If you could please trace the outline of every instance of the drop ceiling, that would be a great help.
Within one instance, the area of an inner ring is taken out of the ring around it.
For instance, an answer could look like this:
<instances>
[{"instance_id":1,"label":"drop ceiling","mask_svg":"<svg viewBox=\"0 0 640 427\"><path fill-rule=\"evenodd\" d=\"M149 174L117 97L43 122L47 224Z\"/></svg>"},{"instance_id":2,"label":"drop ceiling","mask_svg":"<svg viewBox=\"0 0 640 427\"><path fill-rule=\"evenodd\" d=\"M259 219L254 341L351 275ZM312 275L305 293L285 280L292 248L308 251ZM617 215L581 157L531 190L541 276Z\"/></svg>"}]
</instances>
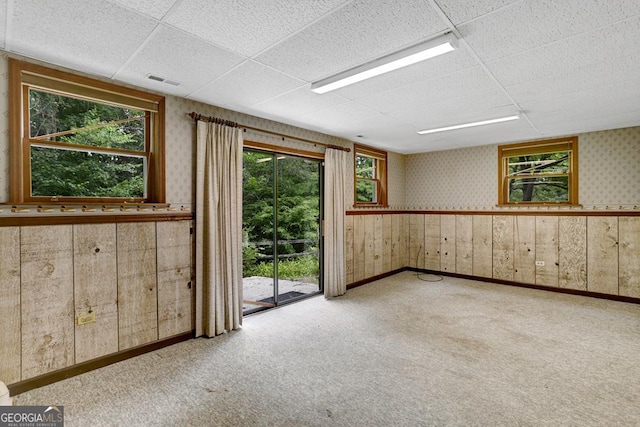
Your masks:
<instances>
[{"instance_id":1,"label":"drop ceiling","mask_svg":"<svg viewBox=\"0 0 640 427\"><path fill-rule=\"evenodd\" d=\"M636 0L136 0L0 0L0 49L58 65L146 88L329 134L402 153L413 153L533 139L640 125L640 3ZM459 49L434 59L322 95L310 92L310 83L437 36L452 31L459 39ZM419 136L418 130L512 115L520 110L521 119L511 122ZM149 74L180 83L176 86L148 79Z\"/></svg>"}]
</instances>

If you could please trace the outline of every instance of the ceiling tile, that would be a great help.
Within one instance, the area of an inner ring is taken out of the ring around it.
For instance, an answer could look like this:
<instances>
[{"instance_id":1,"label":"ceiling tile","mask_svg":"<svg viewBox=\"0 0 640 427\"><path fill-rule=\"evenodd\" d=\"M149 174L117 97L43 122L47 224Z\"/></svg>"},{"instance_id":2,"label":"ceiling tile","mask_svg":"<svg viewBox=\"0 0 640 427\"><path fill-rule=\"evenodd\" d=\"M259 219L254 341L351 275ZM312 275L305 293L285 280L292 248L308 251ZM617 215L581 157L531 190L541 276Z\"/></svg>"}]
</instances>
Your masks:
<instances>
[{"instance_id":1,"label":"ceiling tile","mask_svg":"<svg viewBox=\"0 0 640 427\"><path fill-rule=\"evenodd\" d=\"M567 1L539 0L532 0L519 2L460 27L460 32L483 61L487 62L545 45L569 37L640 14L640 2L633 0L619 0L615 1L603 0Z\"/></svg>"},{"instance_id":2,"label":"ceiling tile","mask_svg":"<svg viewBox=\"0 0 640 427\"><path fill-rule=\"evenodd\" d=\"M185 0L166 18L166 22L218 45L246 56L252 56L303 28L342 4L346 0L298 0L294 2L286 0L220 0L213 2L205 0Z\"/></svg>"},{"instance_id":3,"label":"ceiling tile","mask_svg":"<svg viewBox=\"0 0 640 427\"><path fill-rule=\"evenodd\" d=\"M480 66L469 68L437 78L423 81L397 89L375 94L358 99L359 103L380 112L389 112L413 105L421 105L429 103L436 103L451 99L464 97L497 89L497 85Z\"/></svg>"},{"instance_id":4,"label":"ceiling tile","mask_svg":"<svg viewBox=\"0 0 640 427\"><path fill-rule=\"evenodd\" d=\"M296 120L300 117L316 113L316 112L335 107L348 101L343 98L329 93L321 95L311 92L307 84L305 86L298 89L254 105L253 109L260 112L269 114L273 117L279 117L280 120L287 119Z\"/></svg>"},{"instance_id":5,"label":"ceiling tile","mask_svg":"<svg viewBox=\"0 0 640 427\"><path fill-rule=\"evenodd\" d=\"M495 111L500 108L515 114L515 108L508 97L501 91L497 89L493 90L471 95L461 98L449 99L435 103L427 103L416 105L406 106L400 109L388 112L388 115L412 124L417 128L434 127L440 126L439 124L433 125L433 121L445 121L449 123L461 122L460 117L475 114L485 118L495 118L498 113Z\"/></svg>"},{"instance_id":6,"label":"ceiling tile","mask_svg":"<svg viewBox=\"0 0 640 427\"><path fill-rule=\"evenodd\" d=\"M606 115L602 116L594 117L586 121L582 118L568 120L564 120L560 122L550 123L545 126L546 134L550 136L571 135L610 129L620 129L638 126L638 118L640 115L640 110L615 114L610 116Z\"/></svg>"},{"instance_id":7,"label":"ceiling tile","mask_svg":"<svg viewBox=\"0 0 640 427\"><path fill-rule=\"evenodd\" d=\"M525 106L529 103L543 101L551 101L559 97L575 96L584 91L589 91L595 87L608 84L612 82L636 82L640 77L638 71L640 67L640 55L633 57L625 57L616 62L603 62L578 68L573 68L560 72L556 72L543 78L527 81L506 87L508 92L519 105Z\"/></svg>"},{"instance_id":8,"label":"ceiling tile","mask_svg":"<svg viewBox=\"0 0 640 427\"><path fill-rule=\"evenodd\" d=\"M237 68L231 73L225 75L215 80L204 87L191 94L189 98L215 105L222 106L242 112L245 108L306 85L306 83L283 74L253 61L248 60Z\"/></svg>"},{"instance_id":9,"label":"ceiling tile","mask_svg":"<svg viewBox=\"0 0 640 427\"><path fill-rule=\"evenodd\" d=\"M629 57L633 61L640 57L640 45L637 40L640 32L640 17L635 17L601 29L586 33L548 45L507 57L487 64L488 68L500 83L505 86L510 86L518 83L561 75L570 75L572 71L581 67L593 66L605 62L613 64L620 62L629 62ZM605 80L613 76L605 74L601 76Z\"/></svg>"},{"instance_id":10,"label":"ceiling tile","mask_svg":"<svg viewBox=\"0 0 640 427\"><path fill-rule=\"evenodd\" d=\"M176 1L177 0L138 0L134 1L126 0L109 0L109 1L123 5L158 20L162 19L171 8Z\"/></svg>"},{"instance_id":11,"label":"ceiling tile","mask_svg":"<svg viewBox=\"0 0 640 427\"><path fill-rule=\"evenodd\" d=\"M424 0L380 0L375 2L360 0L352 3L319 21L257 57L257 60L303 80L312 81L343 71L422 41L445 30L445 25L435 12Z\"/></svg>"},{"instance_id":12,"label":"ceiling tile","mask_svg":"<svg viewBox=\"0 0 640 427\"><path fill-rule=\"evenodd\" d=\"M617 83L600 85L574 93L570 96L559 95L555 98L523 103L527 115L540 130L545 133L552 133L551 129L556 129L556 124L560 124L566 121L571 122L582 120L585 125L604 116L613 116L631 111L640 111L640 75L635 80Z\"/></svg>"},{"instance_id":13,"label":"ceiling tile","mask_svg":"<svg viewBox=\"0 0 640 427\"><path fill-rule=\"evenodd\" d=\"M313 125L325 127L331 125L336 134L344 135L348 134L352 139L358 134L363 133L363 125L374 123L378 125L384 124L393 126L399 123L398 121L382 114L377 113L355 102L348 101L333 107L318 111L308 115L300 116L300 119Z\"/></svg>"},{"instance_id":14,"label":"ceiling tile","mask_svg":"<svg viewBox=\"0 0 640 427\"><path fill-rule=\"evenodd\" d=\"M182 96L190 94L243 62L243 57L209 44L201 39L185 33L172 27L161 25L148 42L136 55L115 77L118 79L131 82L160 91ZM149 80L146 74L150 74L181 83L180 86L172 86L165 83Z\"/></svg>"},{"instance_id":15,"label":"ceiling tile","mask_svg":"<svg viewBox=\"0 0 640 427\"><path fill-rule=\"evenodd\" d=\"M100 75L110 76L122 66L151 32L158 23L154 20L116 5L98 0L87 0L80 2L70 0L53 2L48 0L21 0L13 3L13 11L11 33L6 41L8 50L17 52L49 62L70 67L78 70Z\"/></svg>"},{"instance_id":16,"label":"ceiling tile","mask_svg":"<svg viewBox=\"0 0 640 427\"><path fill-rule=\"evenodd\" d=\"M82 0L0 0L0 49L4 40L8 52L102 76L109 76L134 85L337 136L401 152L419 152L536 139L640 124L640 3L635 0L305 0L296 1L220 0L138 0ZM438 35L446 30L446 23L434 6L438 6L458 27L464 36L459 51L323 95L311 92L309 83ZM512 114L518 106L527 114L522 120L430 135L417 135L417 130ZM148 73L182 83L176 87L146 79Z\"/></svg>"},{"instance_id":17,"label":"ceiling tile","mask_svg":"<svg viewBox=\"0 0 640 427\"><path fill-rule=\"evenodd\" d=\"M469 0L465 1L457 0L435 0L436 4L440 7L445 14L454 25L458 25L471 20L482 16L521 0Z\"/></svg>"}]
</instances>

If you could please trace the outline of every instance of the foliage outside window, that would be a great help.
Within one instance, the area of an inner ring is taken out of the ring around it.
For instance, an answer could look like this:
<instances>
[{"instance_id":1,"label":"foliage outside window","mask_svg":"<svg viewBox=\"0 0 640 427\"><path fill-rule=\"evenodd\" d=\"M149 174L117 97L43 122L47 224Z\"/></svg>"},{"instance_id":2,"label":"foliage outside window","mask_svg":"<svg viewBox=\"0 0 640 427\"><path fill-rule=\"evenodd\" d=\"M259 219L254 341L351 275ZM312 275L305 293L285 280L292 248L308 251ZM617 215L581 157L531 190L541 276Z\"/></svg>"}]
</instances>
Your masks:
<instances>
[{"instance_id":1,"label":"foliage outside window","mask_svg":"<svg viewBox=\"0 0 640 427\"><path fill-rule=\"evenodd\" d=\"M12 203L135 202L149 202L164 203L164 155L163 151L164 105L163 97L27 63L10 60L10 99L16 107L12 112L12 148L11 193Z\"/></svg>"},{"instance_id":2,"label":"foliage outside window","mask_svg":"<svg viewBox=\"0 0 640 427\"><path fill-rule=\"evenodd\" d=\"M499 178L501 184L499 194L499 204L578 204L577 137L499 146Z\"/></svg>"},{"instance_id":3,"label":"foliage outside window","mask_svg":"<svg viewBox=\"0 0 640 427\"><path fill-rule=\"evenodd\" d=\"M355 206L387 206L387 152L362 145L354 144L354 170Z\"/></svg>"}]
</instances>

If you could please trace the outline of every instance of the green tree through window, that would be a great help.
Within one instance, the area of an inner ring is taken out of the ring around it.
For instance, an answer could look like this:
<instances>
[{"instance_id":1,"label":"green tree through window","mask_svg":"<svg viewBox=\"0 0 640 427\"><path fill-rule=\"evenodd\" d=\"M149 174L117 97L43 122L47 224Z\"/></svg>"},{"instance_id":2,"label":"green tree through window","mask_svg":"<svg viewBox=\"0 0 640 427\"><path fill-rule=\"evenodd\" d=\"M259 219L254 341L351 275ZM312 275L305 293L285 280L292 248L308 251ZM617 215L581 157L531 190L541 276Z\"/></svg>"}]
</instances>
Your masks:
<instances>
[{"instance_id":1,"label":"green tree through window","mask_svg":"<svg viewBox=\"0 0 640 427\"><path fill-rule=\"evenodd\" d=\"M501 188L499 194L499 204L559 204L577 204L577 137L562 139L558 139L517 144L499 146L499 172L501 179Z\"/></svg>"},{"instance_id":2,"label":"green tree through window","mask_svg":"<svg viewBox=\"0 0 640 427\"><path fill-rule=\"evenodd\" d=\"M9 59L10 102L17 107L11 110L11 142L10 197L12 203L99 203L146 202L165 203L164 160L164 97L30 63Z\"/></svg>"},{"instance_id":3,"label":"green tree through window","mask_svg":"<svg viewBox=\"0 0 640 427\"><path fill-rule=\"evenodd\" d=\"M31 138L37 141L54 141L68 146L52 146L31 144L31 195L36 196L105 197L145 198L144 174L145 157L116 151L102 152L103 148L145 152L145 112L107 105L31 89L29 93Z\"/></svg>"}]
</instances>

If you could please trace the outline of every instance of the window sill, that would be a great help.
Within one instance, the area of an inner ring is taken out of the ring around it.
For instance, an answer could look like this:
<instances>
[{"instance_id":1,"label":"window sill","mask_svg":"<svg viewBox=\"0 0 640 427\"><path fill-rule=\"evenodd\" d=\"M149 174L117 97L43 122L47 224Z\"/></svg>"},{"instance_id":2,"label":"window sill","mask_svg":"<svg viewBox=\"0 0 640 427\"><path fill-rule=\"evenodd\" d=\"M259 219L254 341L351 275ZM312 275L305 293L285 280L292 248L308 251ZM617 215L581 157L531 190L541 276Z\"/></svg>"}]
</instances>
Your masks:
<instances>
[{"instance_id":1,"label":"window sill","mask_svg":"<svg viewBox=\"0 0 640 427\"><path fill-rule=\"evenodd\" d=\"M389 205L387 204L356 204L352 207L355 209L362 209L381 208L389 208Z\"/></svg>"}]
</instances>

